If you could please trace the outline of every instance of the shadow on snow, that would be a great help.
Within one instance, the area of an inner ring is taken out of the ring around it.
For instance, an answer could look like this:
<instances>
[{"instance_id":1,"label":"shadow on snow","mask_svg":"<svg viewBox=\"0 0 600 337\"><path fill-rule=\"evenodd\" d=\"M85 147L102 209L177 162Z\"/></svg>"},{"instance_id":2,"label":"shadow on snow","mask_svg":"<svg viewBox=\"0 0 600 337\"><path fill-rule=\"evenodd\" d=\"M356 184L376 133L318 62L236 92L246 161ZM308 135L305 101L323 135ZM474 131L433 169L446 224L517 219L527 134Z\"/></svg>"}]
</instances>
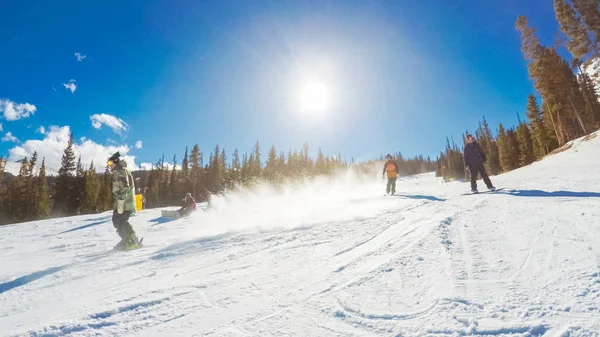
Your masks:
<instances>
[{"instance_id":1,"label":"shadow on snow","mask_svg":"<svg viewBox=\"0 0 600 337\"><path fill-rule=\"evenodd\" d=\"M185 254L196 253L203 251L210 251L217 250L222 245L223 241L236 234L234 231L222 234L200 238L183 242L173 244L156 252L157 253L150 258L156 260L160 260Z\"/></svg>"},{"instance_id":2,"label":"shadow on snow","mask_svg":"<svg viewBox=\"0 0 600 337\"><path fill-rule=\"evenodd\" d=\"M108 222L105 220L101 221L100 221L84 225L68 230L59 233L57 234L62 234L75 231L84 229L90 227L96 226Z\"/></svg>"},{"instance_id":3,"label":"shadow on snow","mask_svg":"<svg viewBox=\"0 0 600 337\"><path fill-rule=\"evenodd\" d=\"M424 195L418 195L400 194L395 194L394 196L398 197L402 197L411 199L420 200L440 201L444 201L447 199L444 199L438 198L434 196Z\"/></svg>"},{"instance_id":4,"label":"shadow on snow","mask_svg":"<svg viewBox=\"0 0 600 337\"><path fill-rule=\"evenodd\" d=\"M499 191L495 193L497 193L510 195L514 196L525 197L574 197L579 198L600 197L600 193L596 192L584 192L562 191L555 191L551 192L539 190L508 190L506 191Z\"/></svg>"},{"instance_id":5,"label":"shadow on snow","mask_svg":"<svg viewBox=\"0 0 600 337\"><path fill-rule=\"evenodd\" d=\"M175 218L164 217L162 216L157 218L149 220L150 223L155 222L157 222L151 226L161 225L160 224L168 223L179 219Z\"/></svg>"},{"instance_id":6,"label":"shadow on snow","mask_svg":"<svg viewBox=\"0 0 600 337\"><path fill-rule=\"evenodd\" d=\"M27 284L43 277L49 275L56 273L66 268L69 265L63 265L65 266L53 267L44 270L25 275L14 280L4 283L0 284L0 294L10 290Z\"/></svg>"}]
</instances>

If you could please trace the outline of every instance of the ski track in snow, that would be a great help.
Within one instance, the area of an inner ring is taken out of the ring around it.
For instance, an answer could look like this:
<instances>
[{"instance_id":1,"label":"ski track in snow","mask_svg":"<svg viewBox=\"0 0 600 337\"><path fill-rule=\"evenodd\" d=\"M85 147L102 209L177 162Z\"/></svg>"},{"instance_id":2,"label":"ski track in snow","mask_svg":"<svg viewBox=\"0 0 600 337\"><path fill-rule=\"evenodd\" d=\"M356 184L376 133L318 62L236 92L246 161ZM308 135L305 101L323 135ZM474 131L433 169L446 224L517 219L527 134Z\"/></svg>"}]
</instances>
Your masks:
<instances>
[{"instance_id":1,"label":"ski track in snow","mask_svg":"<svg viewBox=\"0 0 600 337\"><path fill-rule=\"evenodd\" d=\"M108 213L50 220L0 227L0 336L453 336L544 336L567 337L600 336L600 166L595 159L600 150L600 137L585 141L576 141L570 149L516 171L492 178L501 191L473 196L462 196L469 183L444 183L428 174L398 180L399 196L381 197L384 181L347 175L334 180L324 179L280 191L266 189L251 193L239 193L215 200L215 209L207 209L186 219L172 221L161 218L159 210L145 210L130 220L147 245L142 249L125 253L110 250L118 240Z\"/></svg>"}]
</instances>

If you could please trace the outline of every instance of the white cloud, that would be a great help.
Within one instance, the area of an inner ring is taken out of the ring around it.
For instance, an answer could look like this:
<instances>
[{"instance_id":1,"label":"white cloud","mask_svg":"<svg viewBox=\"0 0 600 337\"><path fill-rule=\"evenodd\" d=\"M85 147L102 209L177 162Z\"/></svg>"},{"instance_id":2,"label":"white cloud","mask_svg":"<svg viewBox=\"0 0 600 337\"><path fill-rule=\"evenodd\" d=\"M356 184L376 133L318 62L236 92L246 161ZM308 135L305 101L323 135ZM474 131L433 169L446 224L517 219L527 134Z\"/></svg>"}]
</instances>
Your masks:
<instances>
[{"instance_id":1,"label":"white cloud","mask_svg":"<svg viewBox=\"0 0 600 337\"><path fill-rule=\"evenodd\" d=\"M76 90L77 86L75 84L76 81L73 79L71 79L67 84L63 83L65 89L70 90L73 94Z\"/></svg>"},{"instance_id":2,"label":"white cloud","mask_svg":"<svg viewBox=\"0 0 600 337\"><path fill-rule=\"evenodd\" d=\"M38 157L41 158L45 157L47 166L52 169L57 170L60 168L62 154L68 143L71 131L69 126L57 127L59 126L50 126L45 135L45 138L41 140L28 140L21 144L9 150L9 161L15 161L21 159L26 156L31 157L34 151L38 151ZM86 138L74 143L74 150L77 157L81 155L83 165L88 166L93 159L97 171L103 172L105 167L107 158L116 152L119 151L123 159L127 161L128 166L131 170L135 170L139 169L135 162L135 157L128 155L130 148L126 145L103 145Z\"/></svg>"},{"instance_id":3,"label":"white cloud","mask_svg":"<svg viewBox=\"0 0 600 337\"><path fill-rule=\"evenodd\" d=\"M139 140L135 143L135 148L140 149L142 148L142 142L143 141ZM1 124L0 126L1 128Z\"/></svg>"},{"instance_id":4,"label":"white cloud","mask_svg":"<svg viewBox=\"0 0 600 337\"><path fill-rule=\"evenodd\" d=\"M77 52L74 54L78 62L82 62L83 60L87 58L87 55L83 54L79 52Z\"/></svg>"},{"instance_id":5,"label":"white cloud","mask_svg":"<svg viewBox=\"0 0 600 337\"><path fill-rule=\"evenodd\" d=\"M143 170L149 171L153 168L154 164L147 162L145 162L140 164L140 168Z\"/></svg>"},{"instance_id":6,"label":"white cloud","mask_svg":"<svg viewBox=\"0 0 600 337\"><path fill-rule=\"evenodd\" d=\"M46 135L46 130L44 126L40 126L36 131L37 132L44 135L45 133Z\"/></svg>"},{"instance_id":7,"label":"white cloud","mask_svg":"<svg viewBox=\"0 0 600 337\"><path fill-rule=\"evenodd\" d=\"M128 125L121 119L111 115L102 113L103 114L95 114L89 117L91 118L93 128L100 129L104 125L110 127L115 133L119 134L123 131L128 131Z\"/></svg>"},{"instance_id":8,"label":"white cloud","mask_svg":"<svg viewBox=\"0 0 600 337\"><path fill-rule=\"evenodd\" d=\"M3 138L2 139L3 142L18 142L18 139L14 136L13 136L11 132L7 132Z\"/></svg>"},{"instance_id":9,"label":"white cloud","mask_svg":"<svg viewBox=\"0 0 600 337\"><path fill-rule=\"evenodd\" d=\"M0 132L3 131L3 127L1 123L0 124Z\"/></svg>"},{"instance_id":10,"label":"white cloud","mask_svg":"<svg viewBox=\"0 0 600 337\"><path fill-rule=\"evenodd\" d=\"M35 105L27 103L16 103L8 99L0 99L0 112L3 112L5 120L13 121L18 120L22 118L26 118L35 113L36 109Z\"/></svg>"}]
</instances>

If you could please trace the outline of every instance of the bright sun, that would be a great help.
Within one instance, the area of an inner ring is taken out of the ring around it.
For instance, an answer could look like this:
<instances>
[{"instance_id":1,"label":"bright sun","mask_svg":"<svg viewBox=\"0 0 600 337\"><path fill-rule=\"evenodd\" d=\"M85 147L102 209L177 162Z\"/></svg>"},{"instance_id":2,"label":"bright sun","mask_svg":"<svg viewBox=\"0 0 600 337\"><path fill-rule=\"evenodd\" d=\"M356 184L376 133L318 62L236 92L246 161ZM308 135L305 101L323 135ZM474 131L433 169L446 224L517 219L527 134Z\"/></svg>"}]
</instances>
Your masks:
<instances>
[{"instance_id":1,"label":"bright sun","mask_svg":"<svg viewBox=\"0 0 600 337\"><path fill-rule=\"evenodd\" d=\"M309 82L305 83L300 94L300 103L303 109L307 112L322 112L326 111L329 107L330 101L330 97L329 92L327 88L323 82Z\"/></svg>"}]
</instances>

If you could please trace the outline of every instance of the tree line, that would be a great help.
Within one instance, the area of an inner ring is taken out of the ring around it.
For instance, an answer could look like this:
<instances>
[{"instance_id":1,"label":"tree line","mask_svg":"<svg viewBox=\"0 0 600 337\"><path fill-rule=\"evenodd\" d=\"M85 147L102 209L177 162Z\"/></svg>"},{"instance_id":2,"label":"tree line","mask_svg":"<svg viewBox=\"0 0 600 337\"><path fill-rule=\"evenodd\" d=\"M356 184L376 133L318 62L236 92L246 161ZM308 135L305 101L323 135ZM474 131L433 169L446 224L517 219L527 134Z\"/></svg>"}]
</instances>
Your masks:
<instances>
[{"instance_id":1,"label":"tree line","mask_svg":"<svg viewBox=\"0 0 600 337\"><path fill-rule=\"evenodd\" d=\"M600 12L597 0L554 0L554 9L562 33L553 46L543 46L536 34L536 28L530 27L526 16L518 16L515 27L521 33L522 51L528 63L528 71L537 95L529 94L526 110L527 122L519 122L517 127L505 128L501 123L494 136L484 117L476 131L475 135L487 157L486 169L491 175L510 171L529 164L540 159L568 142L597 130L600 126L600 103L594 80L583 70L595 67L600 60ZM447 140L445 151L441 152L436 162L436 176L443 177L446 181L456 179L464 179L469 175L464 165L461 148L453 141ZM557 51L563 47L567 49L572 57L570 61L563 59Z\"/></svg>"},{"instance_id":2,"label":"tree line","mask_svg":"<svg viewBox=\"0 0 600 337\"><path fill-rule=\"evenodd\" d=\"M204 155L196 144L189 153L187 146L180 164L174 154L171 165L167 165L163 155L150 170L132 172L136 186L136 193L144 195L147 208L179 205L186 192L192 193L198 202L207 201L211 195L244 187L250 187L261 182L279 184L292 180L297 181L320 175L331 175L349 166L340 156L327 156L319 149L316 159L310 158L308 145L304 144L301 150L277 151L274 145L269 149L265 159L258 141L251 152L242 154L236 149L229 161L225 150L217 145L205 162ZM10 178L4 174L5 161L0 158L0 224L13 223L81 214L102 212L113 209L112 182L112 175L107 166L103 173L98 174L93 160L88 168L83 167L81 157L76 158L73 141L73 134L63 152L58 177L46 177L45 157L39 167L37 163L37 152L30 158L25 158L20 161L21 165L18 175Z\"/></svg>"}]
</instances>

